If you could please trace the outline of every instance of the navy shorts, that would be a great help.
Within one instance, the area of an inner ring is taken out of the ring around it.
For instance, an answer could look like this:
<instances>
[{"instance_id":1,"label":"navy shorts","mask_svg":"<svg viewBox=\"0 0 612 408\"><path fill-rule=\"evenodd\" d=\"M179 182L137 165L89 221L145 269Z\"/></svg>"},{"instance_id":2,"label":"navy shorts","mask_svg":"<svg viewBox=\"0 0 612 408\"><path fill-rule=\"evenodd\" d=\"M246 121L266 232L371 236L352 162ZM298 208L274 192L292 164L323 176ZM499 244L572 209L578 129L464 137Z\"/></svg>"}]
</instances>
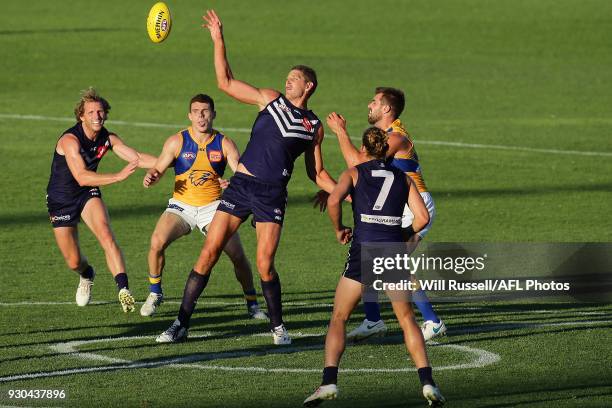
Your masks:
<instances>
[{"instance_id":1,"label":"navy shorts","mask_svg":"<svg viewBox=\"0 0 612 408\"><path fill-rule=\"evenodd\" d=\"M362 283L361 262L361 245L358 243L352 242L348 253L343 274L342 276L356 281Z\"/></svg>"},{"instance_id":2,"label":"navy shorts","mask_svg":"<svg viewBox=\"0 0 612 408\"><path fill-rule=\"evenodd\" d=\"M225 212L235 216L244 221L253 213L253 222L270 222L282 225L284 218L287 201L287 190L285 185L266 183L253 176L247 175L243 173L236 173L230 180L230 185L223 193L217 210Z\"/></svg>"},{"instance_id":3,"label":"navy shorts","mask_svg":"<svg viewBox=\"0 0 612 408\"><path fill-rule=\"evenodd\" d=\"M47 206L50 220L53 228L62 227L68 227L75 226L79 223L82 210L89 199L98 197L101 198L101 190L97 187L91 187L80 192L74 199L69 202L63 202L54 200L51 196L47 195Z\"/></svg>"}]
</instances>

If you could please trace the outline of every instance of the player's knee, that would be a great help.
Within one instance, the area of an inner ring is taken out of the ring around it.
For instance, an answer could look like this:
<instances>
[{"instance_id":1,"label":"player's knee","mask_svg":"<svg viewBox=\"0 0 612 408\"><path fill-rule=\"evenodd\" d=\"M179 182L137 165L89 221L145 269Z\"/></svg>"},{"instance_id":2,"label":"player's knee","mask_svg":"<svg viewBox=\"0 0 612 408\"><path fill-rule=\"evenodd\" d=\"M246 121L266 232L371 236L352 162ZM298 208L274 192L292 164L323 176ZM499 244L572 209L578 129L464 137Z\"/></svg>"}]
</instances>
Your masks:
<instances>
[{"instance_id":1,"label":"player's knee","mask_svg":"<svg viewBox=\"0 0 612 408\"><path fill-rule=\"evenodd\" d=\"M74 271L78 271L80 267L82 262L80 256L76 255L71 255L67 257L65 257L65 259L66 263L69 269L70 269Z\"/></svg>"},{"instance_id":2,"label":"player's knee","mask_svg":"<svg viewBox=\"0 0 612 408\"><path fill-rule=\"evenodd\" d=\"M118 246L112 233L108 232L101 235L99 239L100 243L102 247L106 252L118 250Z\"/></svg>"},{"instance_id":3,"label":"player's knee","mask_svg":"<svg viewBox=\"0 0 612 408\"><path fill-rule=\"evenodd\" d=\"M257 268L261 276L266 275L272 274L272 261L273 260L268 257L260 256L258 256L256 261L257 265Z\"/></svg>"},{"instance_id":4,"label":"player's knee","mask_svg":"<svg viewBox=\"0 0 612 408\"><path fill-rule=\"evenodd\" d=\"M347 322L349 317L348 313L347 313L340 311L334 311L332 314L330 321L330 325L335 324L346 325Z\"/></svg>"},{"instance_id":5,"label":"player's knee","mask_svg":"<svg viewBox=\"0 0 612 408\"><path fill-rule=\"evenodd\" d=\"M150 245L150 250L154 252L159 253L164 251L168 245L166 240L165 240L157 234L153 234L151 238Z\"/></svg>"}]
</instances>

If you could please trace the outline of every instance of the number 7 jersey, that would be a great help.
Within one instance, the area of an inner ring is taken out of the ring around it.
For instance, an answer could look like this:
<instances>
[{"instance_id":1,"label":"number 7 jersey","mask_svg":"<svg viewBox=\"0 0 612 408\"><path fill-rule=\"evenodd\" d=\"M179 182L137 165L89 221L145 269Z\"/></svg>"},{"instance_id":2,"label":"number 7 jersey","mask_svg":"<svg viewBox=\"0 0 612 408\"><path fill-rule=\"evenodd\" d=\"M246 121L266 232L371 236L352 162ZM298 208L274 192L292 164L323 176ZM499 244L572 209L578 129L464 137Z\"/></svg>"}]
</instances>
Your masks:
<instances>
[{"instance_id":1,"label":"number 7 jersey","mask_svg":"<svg viewBox=\"0 0 612 408\"><path fill-rule=\"evenodd\" d=\"M351 192L354 223L354 231L353 242L393 241L402 240L401 227L402 217L407 200L409 189L405 173L382 160L372 160L355 166L358 171L358 180Z\"/></svg>"}]
</instances>

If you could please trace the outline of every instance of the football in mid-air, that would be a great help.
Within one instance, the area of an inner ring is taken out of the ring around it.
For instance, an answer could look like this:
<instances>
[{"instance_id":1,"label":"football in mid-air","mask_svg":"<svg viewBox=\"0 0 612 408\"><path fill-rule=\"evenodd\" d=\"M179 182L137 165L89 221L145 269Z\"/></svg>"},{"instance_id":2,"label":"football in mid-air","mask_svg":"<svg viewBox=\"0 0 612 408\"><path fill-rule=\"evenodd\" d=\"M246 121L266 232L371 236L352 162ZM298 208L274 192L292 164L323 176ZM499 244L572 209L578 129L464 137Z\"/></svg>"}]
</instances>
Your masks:
<instances>
[{"instance_id":1,"label":"football in mid-air","mask_svg":"<svg viewBox=\"0 0 612 408\"><path fill-rule=\"evenodd\" d=\"M167 5L163 2L155 3L150 10L147 19L147 32L152 42L159 43L165 40L168 36L170 32L172 23L170 12Z\"/></svg>"}]
</instances>

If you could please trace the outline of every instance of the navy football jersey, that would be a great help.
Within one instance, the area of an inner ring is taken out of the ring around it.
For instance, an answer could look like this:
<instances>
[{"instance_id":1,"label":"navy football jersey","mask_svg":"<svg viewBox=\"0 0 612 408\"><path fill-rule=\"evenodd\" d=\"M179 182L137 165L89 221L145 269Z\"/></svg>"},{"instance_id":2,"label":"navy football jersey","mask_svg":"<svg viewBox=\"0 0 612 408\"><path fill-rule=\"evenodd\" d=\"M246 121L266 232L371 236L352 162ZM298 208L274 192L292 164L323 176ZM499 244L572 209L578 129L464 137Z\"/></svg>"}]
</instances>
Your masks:
<instances>
[{"instance_id":1,"label":"navy football jersey","mask_svg":"<svg viewBox=\"0 0 612 408\"><path fill-rule=\"evenodd\" d=\"M409 189L405 173L382 160L372 160L356 166L358 173L358 180L351 192L354 223L353 243L379 241L393 241L402 240L401 223L404 210L407 200Z\"/></svg>"},{"instance_id":2,"label":"navy football jersey","mask_svg":"<svg viewBox=\"0 0 612 408\"><path fill-rule=\"evenodd\" d=\"M312 111L301 109L291 104L284 96L280 96L269 103L258 115L253 125L251 136L247 146L240 160L250 173L262 181L287 185L291 176L295 161L313 142L321 125L320 121Z\"/></svg>"},{"instance_id":3,"label":"navy football jersey","mask_svg":"<svg viewBox=\"0 0 612 408\"><path fill-rule=\"evenodd\" d=\"M51 169L51 173L47 189L47 194L53 201L60 202L70 202L76 198L80 193L91 188L86 186L81 187L73 176L67 164L65 156L58 154L55 148ZM91 171L97 171L98 164L107 151L112 148L109 137L109 133L104 126L94 141L87 138L83 130L81 122L63 132L62 136L69 133L75 135L79 141L80 149L80 154L84 162L87 169Z\"/></svg>"}]
</instances>

